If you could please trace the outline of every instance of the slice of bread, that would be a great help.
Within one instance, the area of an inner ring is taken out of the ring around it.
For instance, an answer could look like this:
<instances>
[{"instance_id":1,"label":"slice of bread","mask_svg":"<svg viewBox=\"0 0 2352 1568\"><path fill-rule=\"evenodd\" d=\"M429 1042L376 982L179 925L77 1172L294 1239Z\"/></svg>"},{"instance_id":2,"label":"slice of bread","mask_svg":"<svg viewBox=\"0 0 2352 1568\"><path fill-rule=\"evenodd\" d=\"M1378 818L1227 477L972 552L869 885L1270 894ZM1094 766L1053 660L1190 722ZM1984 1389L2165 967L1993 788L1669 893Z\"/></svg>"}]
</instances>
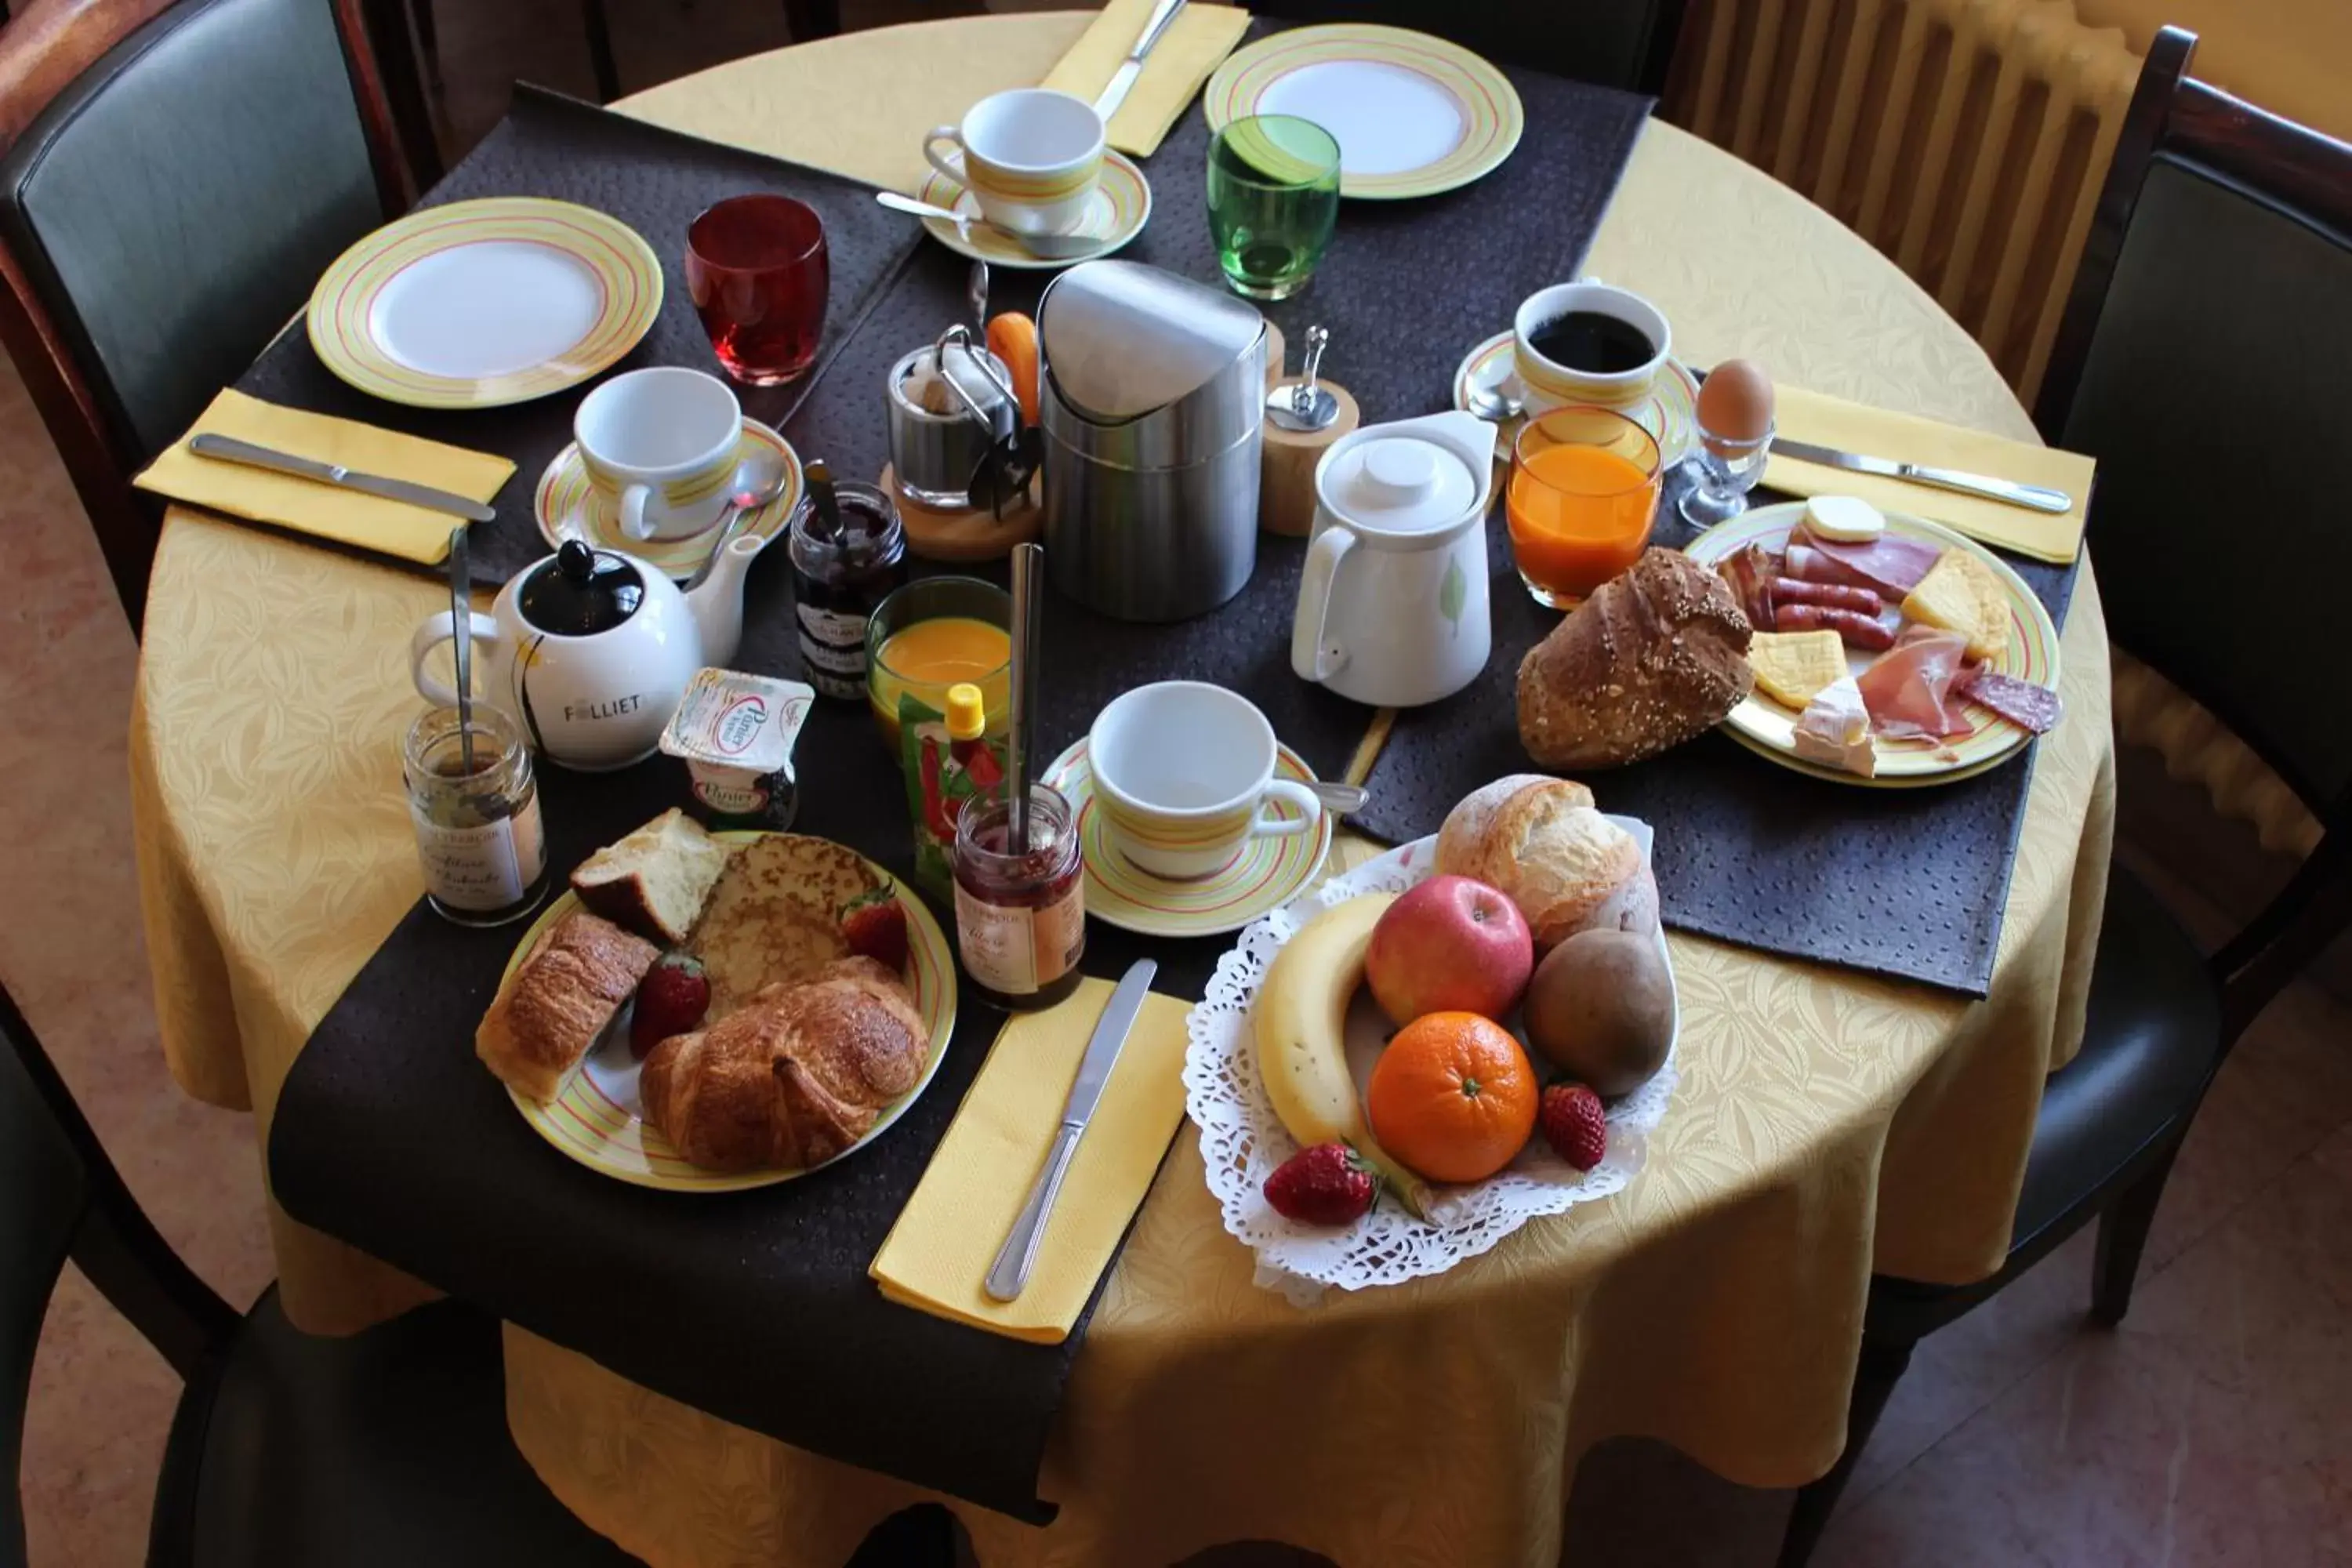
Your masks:
<instances>
[{"instance_id":1,"label":"slice of bread","mask_svg":"<svg viewBox=\"0 0 2352 1568\"><path fill-rule=\"evenodd\" d=\"M1982 661L1995 660L2006 646L2011 615L2008 595L1993 571L1966 550L1949 547L1900 605L1906 618L1968 637L1969 658Z\"/></svg>"},{"instance_id":2,"label":"slice of bread","mask_svg":"<svg viewBox=\"0 0 2352 1568\"><path fill-rule=\"evenodd\" d=\"M583 903L598 913L667 947L685 944L712 889L727 865L728 848L675 807L592 856L572 873L571 884Z\"/></svg>"}]
</instances>

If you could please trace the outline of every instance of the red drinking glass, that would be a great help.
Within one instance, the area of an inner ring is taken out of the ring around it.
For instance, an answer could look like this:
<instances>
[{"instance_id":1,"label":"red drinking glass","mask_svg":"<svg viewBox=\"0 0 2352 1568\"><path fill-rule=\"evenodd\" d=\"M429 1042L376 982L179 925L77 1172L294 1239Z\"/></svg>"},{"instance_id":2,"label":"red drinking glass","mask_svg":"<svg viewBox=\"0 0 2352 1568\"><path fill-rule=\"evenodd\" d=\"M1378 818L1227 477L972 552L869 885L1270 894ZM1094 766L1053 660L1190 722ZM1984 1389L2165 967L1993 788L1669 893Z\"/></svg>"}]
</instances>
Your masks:
<instances>
[{"instance_id":1,"label":"red drinking glass","mask_svg":"<svg viewBox=\"0 0 2352 1568\"><path fill-rule=\"evenodd\" d=\"M721 365L738 381L762 385L783 383L806 372L815 360L822 334L829 286L829 258L821 217L803 202L778 195L751 195L726 199L703 211L689 226L685 263L689 293Z\"/></svg>"}]
</instances>

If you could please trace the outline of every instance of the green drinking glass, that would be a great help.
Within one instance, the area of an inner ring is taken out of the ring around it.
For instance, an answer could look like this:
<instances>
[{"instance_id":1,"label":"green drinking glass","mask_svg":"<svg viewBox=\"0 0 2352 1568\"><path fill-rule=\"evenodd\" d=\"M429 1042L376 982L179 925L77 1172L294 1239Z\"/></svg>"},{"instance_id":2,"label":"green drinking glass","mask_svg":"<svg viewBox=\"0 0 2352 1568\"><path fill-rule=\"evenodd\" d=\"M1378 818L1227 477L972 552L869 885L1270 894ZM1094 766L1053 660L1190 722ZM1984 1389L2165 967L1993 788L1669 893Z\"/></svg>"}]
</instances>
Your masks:
<instances>
[{"instance_id":1,"label":"green drinking glass","mask_svg":"<svg viewBox=\"0 0 2352 1568\"><path fill-rule=\"evenodd\" d=\"M1340 196L1340 151L1335 137L1314 122L1290 115L1263 115L1235 119L1215 133L1207 156L1206 195L1210 228L1228 285L1245 297L1269 300L1287 298L1305 286L1320 261L1335 228Z\"/></svg>"}]
</instances>

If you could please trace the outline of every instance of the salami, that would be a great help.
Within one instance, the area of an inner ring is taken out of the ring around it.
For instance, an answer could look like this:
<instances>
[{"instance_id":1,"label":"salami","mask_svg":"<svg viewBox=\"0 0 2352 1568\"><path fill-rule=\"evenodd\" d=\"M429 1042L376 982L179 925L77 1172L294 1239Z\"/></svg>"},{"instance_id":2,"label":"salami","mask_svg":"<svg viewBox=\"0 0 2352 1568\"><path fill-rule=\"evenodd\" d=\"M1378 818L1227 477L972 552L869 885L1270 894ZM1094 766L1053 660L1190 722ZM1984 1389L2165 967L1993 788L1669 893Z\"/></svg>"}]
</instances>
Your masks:
<instances>
[{"instance_id":1,"label":"salami","mask_svg":"<svg viewBox=\"0 0 2352 1568\"><path fill-rule=\"evenodd\" d=\"M1881 619L1853 610L1808 603L1777 605L1773 629L1781 632L1800 632L1825 629L1834 631L1850 646L1869 650L1883 650L1892 647L1896 637Z\"/></svg>"},{"instance_id":2,"label":"salami","mask_svg":"<svg viewBox=\"0 0 2352 1568\"><path fill-rule=\"evenodd\" d=\"M1958 692L2035 735L2045 733L2054 726L2063 715L2063 706L2056 693L2046 687L1979 668L1958 684Z\"/></svg>"}]
</instances>

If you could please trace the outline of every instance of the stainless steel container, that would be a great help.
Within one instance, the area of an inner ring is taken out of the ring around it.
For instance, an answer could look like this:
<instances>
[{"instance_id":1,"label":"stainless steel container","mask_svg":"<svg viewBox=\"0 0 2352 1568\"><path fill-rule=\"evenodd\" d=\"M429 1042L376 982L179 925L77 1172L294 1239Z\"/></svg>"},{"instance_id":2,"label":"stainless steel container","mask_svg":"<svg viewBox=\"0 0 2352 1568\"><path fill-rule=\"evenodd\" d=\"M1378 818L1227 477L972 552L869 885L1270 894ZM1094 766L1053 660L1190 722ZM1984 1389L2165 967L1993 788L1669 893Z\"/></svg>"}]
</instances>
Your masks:
<instances>
[{"instance_id":1,"label":"stainless steel container","mask_svg":"<svg viewBox=\"0 0 2352 1568\"><path fill-rule=\"evenodd\" d=\"M1140 263L1099 259L1070 268L1045 290L1039 306L1045 558L1056 588L1101 613L1129 621L1171 621L1205 613L1237 595L1255 567L1267 328L1255 308L1222 291Z\"/></svg>"},{"instance_id":2,"label":"stainless steel container","mask_svg":"<svg viewBox=\"0 0 2352 1568\"><path fill-rule=\"evenodd\" d=\"M935 344L909 352L892 365L887 384L887 426L894 475L903 494L917 504L942 510L970 508L969 486L982 456L999 437L1018 426L1018 409L1011 390L1010 373L991 352L973 343L968 327L951 325ZM947 392L950 410L939 413L919 405L910 392L917 382L935 378Z\"/></svg>"}]
</instances>

